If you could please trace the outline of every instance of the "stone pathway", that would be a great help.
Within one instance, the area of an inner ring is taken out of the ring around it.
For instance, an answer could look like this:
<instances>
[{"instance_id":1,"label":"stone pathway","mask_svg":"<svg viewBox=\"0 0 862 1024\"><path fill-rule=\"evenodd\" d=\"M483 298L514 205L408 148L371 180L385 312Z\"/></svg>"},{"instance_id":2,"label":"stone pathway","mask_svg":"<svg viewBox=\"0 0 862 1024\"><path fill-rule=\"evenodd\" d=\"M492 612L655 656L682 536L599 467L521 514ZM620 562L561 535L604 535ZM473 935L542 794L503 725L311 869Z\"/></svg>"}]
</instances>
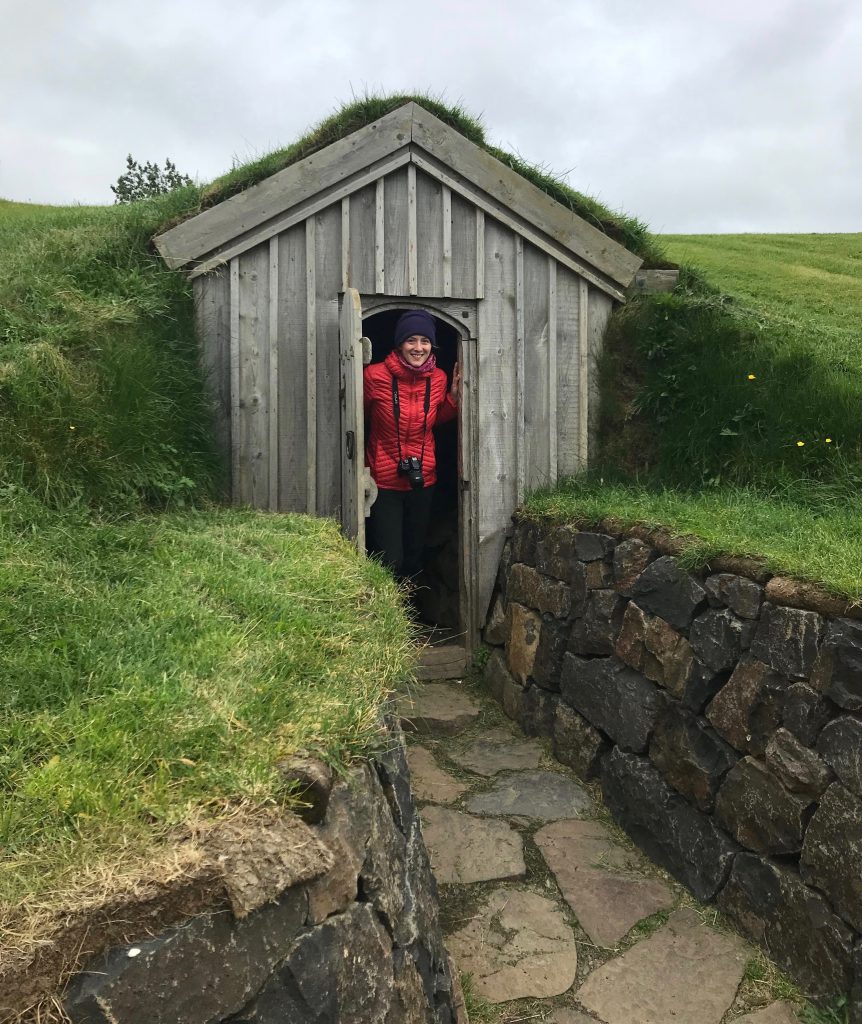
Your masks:
<instances>
[{"instance_id":1,"label":"stone pathway","mask_svg":"<svg viewBox=\"0 0 862 1024\"><path fill-rule=\"evenodd\" d=\"M448 947L461 974L470 975L473 992L497 1008L500 1024L529 1020L547 1024L798 1024L793 1004L774 1000L749 964L758 962L758 953L732 932L715 927L714 911L698 906L691 896L621 838L587 787L551 757L543 742L524 738L495 705L457 682L418 684L398 705L408 737L408 753L426 841L440 887L442 912Z\"/></svg>"}]
</instances>

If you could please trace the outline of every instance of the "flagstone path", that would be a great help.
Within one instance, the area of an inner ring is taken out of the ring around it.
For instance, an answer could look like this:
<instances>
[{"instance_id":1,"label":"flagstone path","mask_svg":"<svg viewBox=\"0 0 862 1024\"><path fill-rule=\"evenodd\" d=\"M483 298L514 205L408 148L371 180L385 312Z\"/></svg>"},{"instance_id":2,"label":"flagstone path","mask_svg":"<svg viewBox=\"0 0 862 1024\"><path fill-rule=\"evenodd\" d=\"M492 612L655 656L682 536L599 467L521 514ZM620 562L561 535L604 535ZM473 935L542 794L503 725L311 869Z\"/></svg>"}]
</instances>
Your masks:
<instances>
[{"instance_id":1,"label":"flagstone path","mask_svg":"<svg viewBox=\"0 0 862 1024\"><path fill-rule=\"evenodd\" d=\"M551 757L543 741L524 738L493 703L459 683L418 683L399 703L425 839L440 888L442 913L448 948L460 973L471 976L472 991L498 1008L500 1022L532 1021L548 1024L798 1024L792 1003L775 1001L746 967L758 954L733 932L715 926L715 912L697 905L691 896L627 843L609 821L594 793Z\"/></svg>"}]
</instances>

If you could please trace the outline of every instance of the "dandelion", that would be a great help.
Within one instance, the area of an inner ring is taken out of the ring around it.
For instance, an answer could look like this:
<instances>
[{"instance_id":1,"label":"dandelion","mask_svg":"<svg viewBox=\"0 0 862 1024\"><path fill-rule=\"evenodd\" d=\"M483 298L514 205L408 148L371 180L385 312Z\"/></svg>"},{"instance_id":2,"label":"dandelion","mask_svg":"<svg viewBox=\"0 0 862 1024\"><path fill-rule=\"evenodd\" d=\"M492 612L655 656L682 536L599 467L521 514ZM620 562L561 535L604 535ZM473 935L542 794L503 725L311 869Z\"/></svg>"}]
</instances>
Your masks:
<instances>
[{"instance_id":1,"label":"dandelion","mask_svg":"<svg viewBox=\"0 0 862 1024\"><path fill-rule=\"evenodd\" d=\"M796 446L801 448L801 447L805 446L805 442L801 440L796 441Z\"/></svg>"},{"instance_id":2,"label":"dandelion","mask_svg":"<svg viewBox=\"0 0 862 1024\"><path fill-rule=\"evenodd\" d=\"M832 443L832 438L828 437L827 437L823 440L825 440L825 443L830 444Z\"/></svg>"},{"instance_id":3,"label":"dandelion","mask_svg":"<svg viewBox=\"0 0 862 1024\"><path fill-rule=\"evenodd\" d=\"M757 379L755 374L749 373L746 378L750 381L756 380Z\"/></svg>"},{"instance_id":4,"label":"dandelion","mask_svg":"<svg viewBox=\"0 0 862 1024\"><path fill-rule=\"evenodd\" d=\"M71 431L75 431L76 429L75 425L69 425L69 430Z\"/></svg>"}]
</instances>

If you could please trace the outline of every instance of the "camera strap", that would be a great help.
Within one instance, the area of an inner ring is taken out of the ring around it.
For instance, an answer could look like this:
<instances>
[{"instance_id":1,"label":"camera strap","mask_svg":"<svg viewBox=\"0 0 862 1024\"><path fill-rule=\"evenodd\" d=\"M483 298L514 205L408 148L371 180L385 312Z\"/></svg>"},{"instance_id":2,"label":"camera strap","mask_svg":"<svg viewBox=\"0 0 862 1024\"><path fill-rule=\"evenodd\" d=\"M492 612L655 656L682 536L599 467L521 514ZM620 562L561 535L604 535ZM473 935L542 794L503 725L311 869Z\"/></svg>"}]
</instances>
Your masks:
<instances>
[{"instance_id":1,"label":"camera strap","mask_svg":"<svg viewBox=\"0 0 862 1024\"><path fill-rule=\"evenodd\" d=\"M393 415L395 423L399 464L403 459L400 432L400 402L397 378L392 374L392 395ZM423 464L426 438L427 434L427 420L430 409L431 381L431 373L426 378L426 383L424 403L424 413L422 433L422 442L420 458L420 464Z\"/></svg>"}]
</instances>

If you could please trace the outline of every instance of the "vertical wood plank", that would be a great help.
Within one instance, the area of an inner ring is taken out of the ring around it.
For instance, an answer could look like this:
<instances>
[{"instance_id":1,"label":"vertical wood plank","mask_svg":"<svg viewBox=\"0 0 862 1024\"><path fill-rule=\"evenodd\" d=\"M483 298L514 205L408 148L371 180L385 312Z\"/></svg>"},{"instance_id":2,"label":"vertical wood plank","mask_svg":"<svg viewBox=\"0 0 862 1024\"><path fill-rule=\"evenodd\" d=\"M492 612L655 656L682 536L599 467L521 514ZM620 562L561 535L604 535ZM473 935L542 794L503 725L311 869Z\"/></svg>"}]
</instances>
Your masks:
<instances>
[{"instance_id":1,"label":"vertical wood plank","mask_svg":"<svg viewBox=\"0 0 862 1024\"><path fill-rule=\"evenodd\" d=\"M524 246L524 337L525 364L524 371L525 443L525 489L529 491L548 484L550 475L549 414L549 268L546 254L525 241Z\"/></svg>"},{"instance_id":2,"label":"vertical wood plank","mask_svg":"<svg viewBox=\"0 0 862 1024\"><path fill-rule=\"evenodd\" d=\"M350 209L351 203L350 196L346 196L341 201L341 290L345 292L351 283L350 266L351 262L350 241Z\"/></svg>"},{"instance_id":3,"label":"vertical wood plank","mask_svg":"<svg viewBox=\"0 0 862 1024\"><path fill-rule=\"evenodd\" d=\"M240 503L240 369L239 312L239 258L233 258L230 264L230 366L231 388L231 497L234 504Z\"/></svg>"},{"instance_id":4,"label":"vertical wood plank","mask_svg":"<svg viewBox=\"0 0 862 1024\"><path fill-rule=\"evenodd\" d=\"M558 480L558 463L557 448L558 438L557 403L557 261L548 255L548 432L549 454L549 484L553 486Z\"/></svg>"},{"instance_id":5,"label":"vertical wood plank","mask_svg":"<svg viewBox=\"0 0 862 1024\"><path fill-rule=\"evenodd\" d=\"M426 296L439 296L443 294L443 187L437 180L419 170L416 174L417 248L417 293Z\"/></svg>"},{"instance_id":6,"label":"vertical wood plank","mask_svg":"<svg viewBox=\"0 0 862 1024\"><path fill-rule=\"evenodd\" d=\"M475 244L476 262L475 279L476 283L475 287L476 299L482 299L485 295L485 212L476 206L475 211Z\"/></svg>"},{"instance_id":7,"label":"vertical wood plank","mask_svg":"<svg viewBox=\"0 0 862 1024\"><path fill-rule=\"evenodd\" d=\"M193 280L197 332L201 365L212 410L213 429L225 471L224 481L227 486L224 498L230 498L231 440L231 307L229 266L223 266L219 270Z\"/></svg>"},{"instance_id":8,"label":"vertical wood plank","mask_svg":"<svg viewBox=\"0 0 862 1024\"><path fill-rule=\"evenodd\" d=\"M407 166L407 212L408 216L407 233L407 266L408 290L410 295L418 294L417 236L418 232L417 223L417 193L416 166L412 163Z\"/></svg>"},{"instance_id":9,"label":"vertical wood plank","mask_svg":"<svg viewBox=\"0 0 862 1024\"><path fill-rule=\"evenodd\" d=\"M307 479L306 486L307 513L314 515L317 511L316 465L317 459L317 393L316 370L317 361L316 272L316 217L310 217L306 222L306 424Z\"/></svg>"},{"instance_id":10,"label":"vertical wood plank","mask_svg":"<svg viewBox=\"0 0 862 1024\"><path fill-rule=\"evenodd\" d=\"M278 333L279 319L279 246L278 237L274 236L269 243L269 300L268 304L269 316L268 334L269 354L268 418L269 422L268 441L268 454L269 458L268 477L269 490L268 501L269 510L276 511L278 507L278 483L279 437L278 421L279 403L279 366L278 353L279 337Z\"/></svg>"},{"instance_id":11,"label":"vertical wood plank","mask_svg":"<svg viewBox=\"0 0 862 1024\"><path fill-rule=\"evenodd\" d=\"M341 279L340 252L341 213L339 204L335 204L316 214L316 244L315 299L317 358L316 391L317 398L316 415L317 420L316 481L317 514L339 518L341 505L341 462L339 312L338 293Z\"/></svg>"},{"instance_id":12,"label":"vertical wood plank","mask_svg":"<svg viewBox=\"0 0 862 1024\"><path fill-rule=\"evenodd\" d=\"M362 322L362 311L359 293L353 287L344 293L340 317L340 341L341 399L340 422L341 516L342 528L346 536L353 539L362 554L365 550L364 453Z\"/></svg>"},{"instance_id":13,"label":"vertical wood plank","mask_svg":"<svg viewBox=\"0 0 862 1024\"><path fill-rule=\"evenodd\" d=\"M304 222L279 235L279 284L278 288L279 338L279 363L280 367L278 395L279 467L278 471L279 507L281 511L305 512L308 508L308 449L307 399L308 353L306 249L307 228Z\"/></svg>"},{"instance_id":14,"label":"vertical wood plank","mask_svg":"<svg viewBox=\"0 0 862 1024\"><path fill-rule=\"evenodd\" d=\"M265 242L238 256L239 330L240 457L239 474L241 503L257 508L269 508L269 387L270 321L269 308L270 256L269 243Z\"/></svg>"},{"instance_id":15,"label":"vertical wood plank","mask_svg":"<svg viewBox=\"0 0 862 1024\"><path fill-rule=\"evenodd\" d=\"M589 395L587 459L591 465L596 455L600 411L600 387L598 369L603 350L605 333L608 321L614 309L614 299L591 285L589 292L589 310L588 319L589 341L589 377L588 381Z\"/></svg>"},{"instance_id":16,"label":"vertical wood plank","mask_svg":"<svg viewBox=\"0 0 862 1024\"><path fill-rule=\"evenodd\" d=\"M385 180L384 206L385 234L384 264L385 270L385 294L402 296L408 294L408 169L405 167L387 176Z\"/></svg>"},{"instance_id":17,"label":"vertical wood plank","mask_svg":"<svg viewBox=\"0 0 862 1024\"><path fill-rule=\"evenodd\" d=\"M475 206L457 194L450 191L451 219L451 295L456 298L474 298L476 293L476 241Z\"/></svg>"},{"instance_id":18,"label":"vertical wood plank","mask_svg":"<svg viewBox=\"0 0 862 1024\"><path fill-rule=\"evenodd\" d=\"M350 212L348 228L348 245L350 265L349 276L349 286L365 293L372 293L375 289L376 259L375 246L376 240L377 196L377 185L371 184L350 195ZM345 228L342 221L342 233Z\"/></svg>"},{"instance_id":19,"label":"vertical wood plank","mask_svg":"<svg viewBox=\"0 0 862 1024\"><path fill-rule=\"evenodd\" d=\"M443 281L443 297L452 297L452 199L450 187L443 186L442 191L442 259Z\"/></svg>"},{"instance_id":20,"label":"vertical wood plank","mask_svg":"<svg viewBox=\"0 0 862 1024\"><path fill-rule=\"evenodd\" d=\"M580 414L579 361L579 278L567 268L557 263L557 372L558 478L573 475L579 469L579 450L578 446Z\"/></svg>"},{"instance_id":21,"label":"vertical wood plank","mask_svg":"<svg viewBox=\"0 0 862 1024\"><path fill-rule=\"evenodd\" d=\"M385 290L385 180L382 176L376 183L375 198L375 293L382 294Z\"/></svg>"},{"instance_id":22,"label":"vertical wood plank","mask_svg":"<svg viewBox=\"0 0 862 1024\"><path fill-rule=\"evenodd\" d=\"M484 258L485 301L479 304L477 406L479 429L477 438L478 494L478 513L477 620L485 621L499 561L511 516L517 504L517 455L515 431L516 407L516 366L512 354L517 330L516 315L516 262L514 233L490 217L485 221Z\"/></svg>"},{"instance_id":23,"label":"vertical wood plank","mask_svg":"<svg viewBox=\"0 0 862 1024\"><path fill-rule=\"evenodd\" d=\"M524 398L525 356L524 254L524 240L519 234L515 236L516 259L515 287L516 303L516 325L515 348L516 380L516 400L515 404L516 414L515 426L516 434L516 499L518 506L523 502L526 476L525 453L526 449L525 428L525 402Z\"/></svg>"},{"instance_id":24,"label":"vertical wood plank","mask_svg":"<svg viewBox=\"0 0 862 1024\"><path fill-rule=\"evenodd\" d=\"M589 286L585 279L579 277L579 415L578 438L578 467L580 471L587 468L589 455L589 387L590 371L589 348Z\"/></svg>"}]
</instances>

